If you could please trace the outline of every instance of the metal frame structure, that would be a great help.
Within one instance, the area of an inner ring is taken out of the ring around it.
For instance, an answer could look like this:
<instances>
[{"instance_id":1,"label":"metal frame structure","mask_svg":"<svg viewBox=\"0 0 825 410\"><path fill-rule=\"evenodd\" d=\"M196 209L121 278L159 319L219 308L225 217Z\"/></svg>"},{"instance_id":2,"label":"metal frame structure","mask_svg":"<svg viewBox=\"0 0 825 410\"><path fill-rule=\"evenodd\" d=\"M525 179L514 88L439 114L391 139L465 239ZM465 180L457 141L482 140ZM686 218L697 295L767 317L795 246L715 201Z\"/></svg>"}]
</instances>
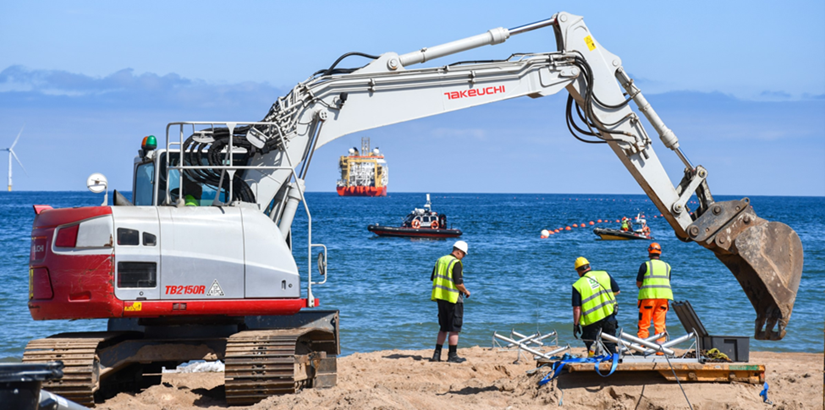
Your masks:
<instances>
[{"instance_id":1,"label":"metal frame structure","mask_svg":"<svg viewBox=\"0 0 825 410\"><path fill-rule=\"evenodd\" d=\"M661 344L653 341L668 336L667 331L642 339L620 330L618 337L600 332L597 336L597 355L607 352L603 342L617 343L621 363L656 363L660 362L679 363L703 363L700 340L697 334L692 332ZM683 355L678 355L670 348L692 339L693 341L687 351ZM691 350L695 353L693 358L686 357Z\"/></svg>"},{"instance_id":2,"label":"metal frame structure","mask_svg":"<svg viewBox=\"0 0 825 410\"><path fill-rule=\"evenodd\" d=\"M558 336L555 330L547 334L543 335L539 332L533 334L528 336L517 332L513 329L510 333L510 337L501 335L494 331L492 341L492 346L502 350L514 347L518 347L518 355L513 364L519 363L522 350L533 354L537 358L550 359L555 355L570 348L569 344L565 346L556 348L546 353L540 351L530 347L531 344L536 345L537 349L545 346L543 340L553 337L553 346L558 346ZM496 340L499 339L508 343L505 347ZM520 339L515 339L516 336Z\"/></svg>"},{"instance_id":3,"label":"metal frame structure","mask_svg":"<svg viewBox=\"0 0 825 410\"><path fill-rule=\"evenodd\" d=\"M215 198L214 205L226 205L218 202L224 176L228 175L229 181L233 180L235 172L241 170L286 170L290 173L287 182L295 181L294 185L298 192L307 216L307 305L311 307L315 306L315 300L311 286L325 284L328 278L326 269L323 274L324 280L316 283L312 279L312 269L313 261L312 254L313 248L323 247L324 260L327 260L327 247L323 244L313 244L312 239L312 216L308 206L304 191L302 180L297 174L288 149L283 150L288 166L257 165L253 166L234 164L234 154L236 149L233 144L235 136L234 130L239 125L256 125L273 127L277 130L277 124L270 122L238 122L206 121L169 122L166 128L166 177L168 182L171 169L178 170L179 188L180 192L177 205L181 205L184 197L183 171L200 169L221 170L221 178ZM229 161L227 165L213 166L206 166L184 165L182 148L185 136L183 128L188 125L192 127L192 134L204 132L196 129L197 125L208 126L212 130L217 126L225 126L229 131L229 143L226 149ZM180 164L176 166L171 166L169 153L175 145L180 155ZM170 137L170 130L175 126L179 127L178 137L180 141L174 142ZM165 185L165 205L171 205L171 200L169 184ZM233 185L230 181L226 198L233 199ZM304 164L302 171L305 175L311 156ZM281 142L286 149L287 143L281 135Z\"/></svg>"}]
</instances>

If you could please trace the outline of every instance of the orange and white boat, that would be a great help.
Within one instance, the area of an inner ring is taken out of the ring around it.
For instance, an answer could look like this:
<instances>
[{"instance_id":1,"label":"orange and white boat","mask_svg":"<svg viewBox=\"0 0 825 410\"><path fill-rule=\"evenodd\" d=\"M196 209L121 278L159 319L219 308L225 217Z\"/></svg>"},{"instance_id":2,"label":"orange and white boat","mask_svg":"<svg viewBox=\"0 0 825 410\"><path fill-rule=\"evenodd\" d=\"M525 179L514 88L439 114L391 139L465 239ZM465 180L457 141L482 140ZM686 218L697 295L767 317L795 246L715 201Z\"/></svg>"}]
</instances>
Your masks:
<instances>
[{"instance_id":1,"label":"orange and white boat","mask_svg":"<svg viewBox=\"0 0 825 410\"><path fill-rule=\"evenodd\" d=\"M361 140L361 151L354 147L350 149L348 155L340 157L339 166L341 173L341 179L337 181L337 192L339 196L387 196L388 168L386 161L378 148L370 150L370 140L367 136Z\"/></svg>"}]
</instances>

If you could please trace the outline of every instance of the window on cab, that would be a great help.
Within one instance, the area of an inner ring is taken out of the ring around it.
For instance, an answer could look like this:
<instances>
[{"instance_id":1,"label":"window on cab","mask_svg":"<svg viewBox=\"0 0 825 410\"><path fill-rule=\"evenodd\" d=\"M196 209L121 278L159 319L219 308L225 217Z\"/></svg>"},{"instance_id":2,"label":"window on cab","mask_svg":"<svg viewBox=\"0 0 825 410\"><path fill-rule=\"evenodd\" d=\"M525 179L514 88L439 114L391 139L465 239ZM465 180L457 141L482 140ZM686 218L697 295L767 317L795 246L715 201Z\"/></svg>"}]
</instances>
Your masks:
<instances>
[{"instance_id":1,"label":"window on cab","mask_svg":"<svg viewBox=\"0 0 825 410\"><path fill-rule=\"evenodd\" d=\"M154 162L148 162L137 166L135 176L135 189L133 203L138 206L146 206L153 205L154 171Z\"/></svg>"},{"instance_id":2,"label":"window on cab","mask_svg":"<svg viewBox=\"0 0 825 410\"><path fill-rule=\"evenodd\" d=\"M133 229L123 228L117 228L117 245L135 246L140 245L139 231Z\"/></svg>"},{"instance_id":3,"label":"window on cab","mask_svg":"<svg viewBox=\"0 0 825 410\"><path fill-rule=\"evenodd\" d=\"M200 186L201 191L199 195L190 191L185 190L187 185L194 182L185 181L184 195L193 195L198 202L199 206L211 206L215 198L217 191L214 186L203 185ZM165 153L162 153L159 159L159 169L158 204L163 203L166 197L167 171ZM172 204L179 198L180 192L180 170L172 169L168 173L169 190ZM171 153L169 158L171 166L177 166L179 162L179 153ZM226 202L226 193L224 189L221 189L218 199L222 202ZM246 158L241 159L239 155L235 153L236 163L242 164L246 164ZM208 165L206 157L202 156L202 165Z\"/></svg>"}]
</instances>

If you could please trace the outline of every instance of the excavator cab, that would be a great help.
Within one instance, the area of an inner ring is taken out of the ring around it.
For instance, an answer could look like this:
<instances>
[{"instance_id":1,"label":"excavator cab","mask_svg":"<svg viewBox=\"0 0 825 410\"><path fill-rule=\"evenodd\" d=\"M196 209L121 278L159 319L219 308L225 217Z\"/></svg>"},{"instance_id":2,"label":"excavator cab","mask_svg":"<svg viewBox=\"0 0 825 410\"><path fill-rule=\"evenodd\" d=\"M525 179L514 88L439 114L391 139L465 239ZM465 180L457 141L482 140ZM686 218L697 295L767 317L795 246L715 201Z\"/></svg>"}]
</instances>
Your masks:
<instances>
[{"instance_id":1,"label":"excavator cab","mask_svg":"<svg viewBox=\"0 0 825 410\"><path fill-rule=\"evenodd\" d=\"M169 155L169 163L170 167L178 166L180 162L180 153L175 151L157 150L151 155L136 156L134 165L133 192L134 206L154 206L166 203L166 188L168 183L170 196L169 203L174 204L181 198L180 191L180 169L168 169L166 156ZM226 189L221 188L219 193L216 187L194 180L185 173L183 179L183 198L186 205L209 206L217 201L223 204L226 200ZM239 159L240 155L235 154L236 161L245 161L245 158ZM203 165L208 165L204 159Z\"/></svg>"}]
</instances>

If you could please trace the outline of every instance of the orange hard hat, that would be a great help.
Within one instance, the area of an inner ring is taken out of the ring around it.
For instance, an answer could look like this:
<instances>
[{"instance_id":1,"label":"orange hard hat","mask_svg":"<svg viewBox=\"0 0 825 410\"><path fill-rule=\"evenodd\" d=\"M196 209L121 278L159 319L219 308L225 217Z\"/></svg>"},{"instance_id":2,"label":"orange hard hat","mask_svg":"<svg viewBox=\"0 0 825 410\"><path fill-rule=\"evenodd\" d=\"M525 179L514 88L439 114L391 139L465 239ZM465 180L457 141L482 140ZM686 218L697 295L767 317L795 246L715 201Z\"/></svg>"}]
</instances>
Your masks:
<instances>
[{"instance_id":1,"label":"orange hard hat","mask_svg":"<svg viewBox=\"0 0 825 410\"><path fill-rule=\"evenodd\" d=\"M658 243L654 242L649 245L648 250L649 254L654 254L661 255L662 252L661 247Z\"/></svg>"}]
</instances>

